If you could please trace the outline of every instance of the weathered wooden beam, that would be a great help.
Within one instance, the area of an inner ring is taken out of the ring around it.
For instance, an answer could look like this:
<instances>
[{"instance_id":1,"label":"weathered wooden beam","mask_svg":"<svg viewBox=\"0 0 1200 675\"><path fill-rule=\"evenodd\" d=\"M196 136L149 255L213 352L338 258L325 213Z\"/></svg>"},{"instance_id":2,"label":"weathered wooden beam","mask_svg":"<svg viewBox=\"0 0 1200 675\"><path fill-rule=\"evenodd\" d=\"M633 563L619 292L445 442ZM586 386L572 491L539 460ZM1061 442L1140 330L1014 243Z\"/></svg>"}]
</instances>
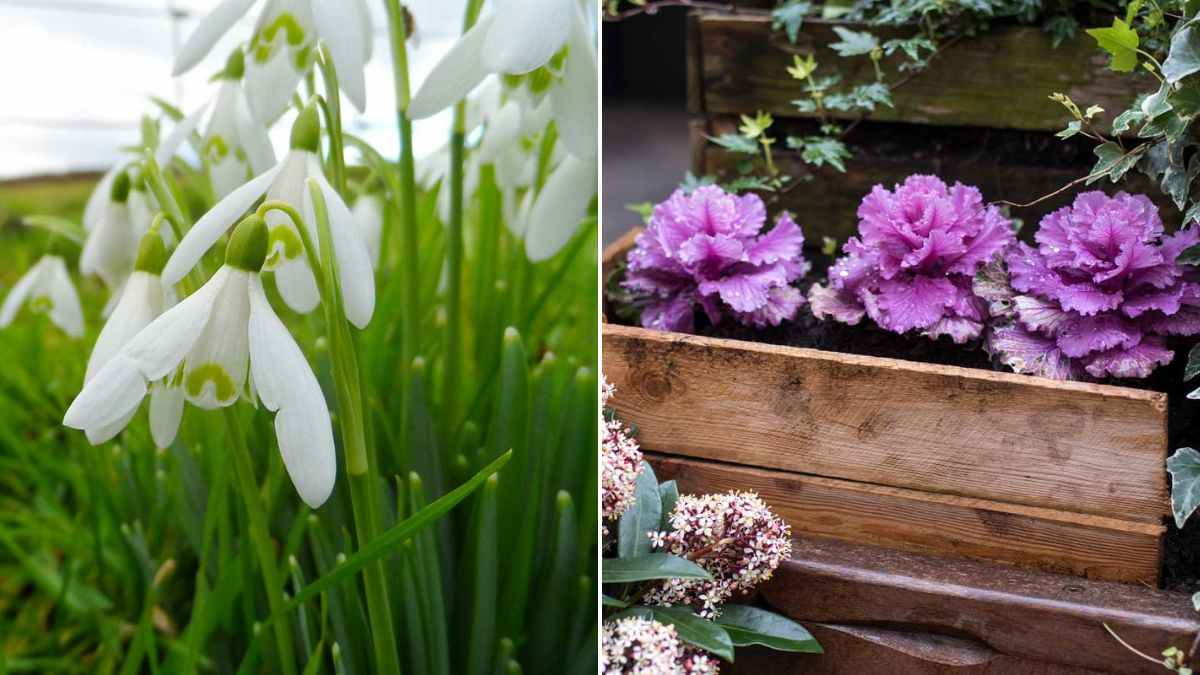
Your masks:
<instances>
[{"instance_id":1,"label":"weathered wooden beam","mask_svg":"<svg viewBox=\"0 0 1200 675\"><path fill-rule=\"evenodd\" d=\"M906 633L928 642L934 635L960 638L958 654L971 653L1031 661L1046 670L970 670L941 670L899 669L899 673L1076 673L1070 668L1120 674L1161 673L1163 667L1142 660L1117 643L1104 629L1105 623L1129 643L1150 655L1172 646L1188 651L1200 626L1188 595L1127 584L1077 579L1065 576L965 560L955 560L815 538L797 539L793 557L777 570L772 580L761 587L763 597L774 609L804 623L835 624L843 634L851 627ZM771 672L861 673L873 671L842 667L837 661L798 657L782 662L806 668L797 672L784 667ZM876 656L877 662L889 664L898 651L896 638L884 647L868 633L860 637L861 657ZM831 639L832 655L843 654L841 639ZM933 660L944 659L945 649L928 653ZM816 625L817 633L829 640L829 634Z\"/></svg>"},{"instance_id":2,"label":"weathered wooden beam","mask_svg":"<svg viewBox=\"0 0 1200 675\"><path fill-rule=\"evenodd\" d=\"M985 33L956 42L932 60L930 67L893 89L894 108L879 107L870 115L874 120L943 125L955 125L1034 130L1060 130L1070 118L1063 106L1047 99L1054 92L1066 93L1081 106L1098 104L1108 111L1100 125L1105 130L1112 119L1131 104L1137 92L1126 75L1109 71L1106 58L1090 38L1082 35L1054 49L1050 36L1036 26L998 26ZM837 25L873 32L883 40L915 36L916 27L871 27L836 23L815 18L806 20L796 44L790 43L784 33L771 29L771 17L762 13L707 12L696 15L698 47L689 52L700 57L700 76L690 83L701 90L691 96L705 113L750 113L762 109L779 116L806 117L791 102L805 96L804 83L793 79L786 70L795 55L815 54L819 64L818 75L838 73L843 79L839 89L875 81L875 71L868 56L841 58L829 45L842 39L832 30ZM883 70L898 82L897 68L903 56L898 53L884 59ZM829 111L833 118L859 119L861 112Z\"/></svg>"},{"instance_id":3,"label":"weathered wooden beam","mask_svg":"<svg viewBox=\"0 0 1200 675\"><path fill-rule=\"evenodd\" d=\"M1058 381L1021 375L662 332L606 324L603 342L604 372L620 393L612 402L625 421L636 424L642 446L657 452L924 491L1156 523L1169 511L1163 468L1166 456L1166 394L1110 386Z\"/></svg>"},{"instance_id":4,"label":"weathered wooden beam","mask_svg":"<svg viewBox=\"0 0 1200 675\"><path fill-rule=\"evenodd\" d=\"M1159 575L1162 526L1032 507L770 470L648 453L649 458L660 480L675 480L684 494L751 490L756 492L791 526L794 536L819 536L860 543L864 542L904 550L988 560L1100 579L1156 585Z\"/></svg>"}]
</instances>

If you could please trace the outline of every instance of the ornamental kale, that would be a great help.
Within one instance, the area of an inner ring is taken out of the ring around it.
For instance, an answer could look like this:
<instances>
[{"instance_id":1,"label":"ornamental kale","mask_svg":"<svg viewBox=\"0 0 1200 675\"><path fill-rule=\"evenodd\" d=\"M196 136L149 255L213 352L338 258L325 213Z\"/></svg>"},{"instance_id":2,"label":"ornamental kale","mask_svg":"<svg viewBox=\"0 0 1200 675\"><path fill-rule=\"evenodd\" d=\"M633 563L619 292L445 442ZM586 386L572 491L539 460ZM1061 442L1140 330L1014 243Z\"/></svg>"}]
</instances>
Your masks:
<instances>
[{"instance_id":1,"label":"ornamental kale","mask_svg":"<svg viewBox=\"0 0 1200 675\"><path fill-rule=\"evenodd\" d=\"M761 233L767 214L761 198L752 194L738 197L715 186L704 186L687 195L680 189L655 207L646 230L638 237L635 248L629 253L627 274L622 286L639 295L642 326L652 329L693 332L696 304L701 307L712 324L717 324L728 314L741 323L759 328L793 319L804 300L802 293L790 284L807 272L808 266L802 256L803 236L801 229L785 212L770 231Z\"/></svg>"},{"instance_id":2,"label":"ornamental kale","mask_svg":"<svg viewBox=\"0 0 1200 675\"><path fill-rule=\"evenodd\" d=\"M1200 234L1195 226L1166 237L1156 206L1145 196L1121 192L1113 197L1097 191L1080 194L1072 204L1043 217L1036 238L1037 248L1021 243L1006 254L1007 276L1002 268L990 269L976 281L976 290L991 302L994 313L1004 318L991 330L987 348L1015 371L1060 379L1103 378L1143 378L1172 360L1173 352L1166 347L1165 336L1200 334L1200 273L1176 262L1181 252L1200 241Z\"/></svg>"},{"instance_id":3,"label":"ornamental kale","mask_svg":"<svg viewBox=\"0 0 1200 675\"><path fill-rule=\"evenodd\" d=\"M843 249L845 254L828 269L828 285L814 284L809 294L813 315L855 325L866 315L883 328L900 334L916 329L933 339L945 334L959 344L980 336L987 317L987 306L972 290L972 281L978 269L1016 240L1008 221L995 206L984 206L979 189L957 183L951 188L935 176L912 175L890 192L878 184L859 206L859 236L848 240Z\"/></svg>"}]
</instances>

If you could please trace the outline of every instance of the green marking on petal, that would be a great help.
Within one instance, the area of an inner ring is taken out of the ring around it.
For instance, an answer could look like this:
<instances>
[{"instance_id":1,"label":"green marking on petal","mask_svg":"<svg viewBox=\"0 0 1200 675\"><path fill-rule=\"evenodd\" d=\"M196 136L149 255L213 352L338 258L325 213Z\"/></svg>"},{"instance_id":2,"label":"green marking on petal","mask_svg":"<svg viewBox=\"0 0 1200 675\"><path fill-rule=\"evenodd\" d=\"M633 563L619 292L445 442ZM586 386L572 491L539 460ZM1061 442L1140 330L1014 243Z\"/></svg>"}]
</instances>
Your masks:
<instances>
[{"instance_id":1,"label":"green marking on petal","mask_svg":"<svg viewBox=\"0 0 1200 675\"><path fill-rule=\"evenodd\" d=\"M215 391L217 400L222 402L232 400L237 392L232 378L220 364L213 362L208 362L194 368L186 374L186 390L189 395L194 398L200 397L207 383L212 383Z\"/></svg>"},{"instance_id":2,"label":"green marking on petal","mask_svg":"<svg viewBox=\"0 0 1200 675\"><path fill-rule=\"evenodd\" d=\"M294 48L302 45L306 42L307 34L304 28L294 15L288 12L280 14L270 23L252 37L250 46L256 61L263 64L270 59L276 47L276 38L282 30L285 35L286 43Z\"/></svg>"},{"instance_id":3,"label":"green marking on petal","mask_svg":"<svg viewBox=\"0 0 1200 675\"><path fill-rule=\"evenodd\" d=\"M29 301L28 307L31 311L37 313L48 313L53 310L54 304L51 298L47 296L38 296Z\"/></svg>"},{"instance_id":4,"label":"green marking on petal","mask_svg":"<svg viewBox=\"0 0 1200 675\"><path fill-rule=\"evenodd\" d=\"M287 225L276 225L270 229L268 247L270 252L266 261L266 266L269 270L281 262L280 256L289 260L298 259L303 253L303 243L298 234L293 228Z\"/></svg>"},{"instance_id":5,"label":"green marking on petal","mask_svg":"<svg viewBox=\"0 0 1200 675\"><path fill-rule=\"evenodd\" d=\"M214 163L218 163L224 159L229 153L229 146L220 134L215 134L206 141L203 149L205 153Z\"/></svg>"}]
</instances>

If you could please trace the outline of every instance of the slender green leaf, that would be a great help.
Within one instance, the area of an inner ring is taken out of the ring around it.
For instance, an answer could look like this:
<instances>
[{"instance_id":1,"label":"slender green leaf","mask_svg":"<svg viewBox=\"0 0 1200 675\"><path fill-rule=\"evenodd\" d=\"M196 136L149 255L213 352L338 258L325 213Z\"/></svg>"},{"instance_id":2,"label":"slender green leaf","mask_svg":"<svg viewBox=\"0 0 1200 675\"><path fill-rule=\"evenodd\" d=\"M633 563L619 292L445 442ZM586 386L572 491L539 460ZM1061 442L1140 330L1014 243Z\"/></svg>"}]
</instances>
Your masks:
<instances>
[{"instance_id":1,"label":"slender green leaf","mask_svg":"<svg viewBox=\"0 0 1200 675\"><path fill-rule=\"evenodd\" d=\"M650 554L652 547L648 532L658 528L661 517L661 501L658 490L658 484L652 468L647 462L643 461L641 470L638 475L635 490L635 503L621 516L618 527L618 557L631 558Z\"/></svg>"},{"instance_id":2,"label":"slender green leaf","mask_svg":"<svg viewBox=\"0 0 1200 675\"><path fill-rule=\"evenodd\" d=\"M711 575L696 563L676 555L665 553L651 553L643 556L627 558L605 558L602 564L602 583L624 583L658 579L711 579Z\"/></svg>"},{"instance_id":3,"label":"slender green leaf","mask_svg":"<svg viewBox=\"0 0 1200 675\"><path fill-rule=\"evenodd\" d=\"M765 610L750 606L731 604L723 607L717 622L725 628L735 646L762 645L776 650L796 652L821 653L822 649L818 642L804 627L788 618Z\"/></svg>"}]
</instances>

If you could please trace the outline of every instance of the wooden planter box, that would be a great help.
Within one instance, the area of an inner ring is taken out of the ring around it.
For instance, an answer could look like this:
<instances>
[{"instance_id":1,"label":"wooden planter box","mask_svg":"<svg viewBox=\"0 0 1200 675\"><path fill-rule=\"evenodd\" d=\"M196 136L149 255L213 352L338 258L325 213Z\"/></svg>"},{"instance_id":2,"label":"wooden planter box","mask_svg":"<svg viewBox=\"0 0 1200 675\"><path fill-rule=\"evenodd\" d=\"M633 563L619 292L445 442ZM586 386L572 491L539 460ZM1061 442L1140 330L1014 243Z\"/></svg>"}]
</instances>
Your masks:
<instances>
[{"instance_id":1,"label":"wooden planter box","mask_svg":"<svg viewBox=\"0 0 1200 675\"><path fill-rule=\"evenodd\" d=\"M1164 467L1167 451L1166 394L1095 384L1062 382L1029 376L605 325L603 329L604 371L619 393L612 401L621 418L637 426L640 444L651 453L664 475L677 477L685 489L703 485L712 490L755 489L792 525L794 533L882 545L898 549L1000 562L1093 578L1155 585L1159 576L1164 517L1170 513ZM632 233L605 253L606 268L632 244Z\"/></svg>"},{"instance_id":2,"label":"wooden planter box","mask_svg":"<svg viewBox=\"0 0 1200 675\"><path fill-rule=\"evenodd\" d=\"M1132 389L680 334L607 324L603 328L603 368L618 392L611 402L621 419L631 424L661 480L674 480L687 493L754 490L789 523L797 540L793 556L762 589L765 602L811 628L826 650L823 656L784 654L756 648L739 650L733 673L1075 675L1090 673L1158 673L1164 669L1130 654L1106 633L1104 623L1148 654L1173 646L1187 650L1200 627L1187 594L1158 590L1163 522L1169 511L1165 470L1167 395ZM604 252L606 274L633 243L636 229Z\"/></svg>"},{"instance_id":3,"label":"wooden planter box","mask_svg":"<svg viewBox=\"0 0 1200 675\"><path fill-rule=\"evenodd\" d=\"M842 240L856 232L856 207L874 184L893 185L912 173L932 174L978 186L987 200L1004 199L1023 204L1050 193L1089 172L1095 161L1089 140L1065 143L1051 135L1066 126L1067 111L1047 97L1054 92L1065 92L1081 105L1099 104L1107 111L1100 125L1103 129L1134 100L1129 76L1108 71L1104 54L1084 34L1054 49L1049 36L1036 26L1003 26L946 47L925 70L893 89L894 108L879 107L845 139L855 154L844 174L828 166L815 170L779 142L775 159L783 174L813 178L780 195L766 195L779 207L793 210L812 241L826 235ZM795 45L771 26L769 14L752 10L744 13L696 12L689 16L689 107L695 118L692 124L693 172L729 176L744 158L710 143L707 137L736 131L739 115L765 110L776 116L776 134L783 137L803 116L790 102L805 95L803 85L785 72L794 55L816 54L821 74L840 73L844 86L875 81L868 57L841 58L828 45L841 39L832 31L835 24L863 30L863 26L807 19ZM1146 176L1130 174L1121 189L1151 194L1169 224L1177 225L1179 216ZM1042 215L1071 202L1075 193L1068 193L1013 214L1035 224ZM912 36L914 28L869 28L882 39ZM830 115L850 123L863 117L863 113L831 111ZM896 80L895 56L885 59L885 71ZM1107 182L1088 189L1111 189Z\"/></svg>"}]
</instances>

